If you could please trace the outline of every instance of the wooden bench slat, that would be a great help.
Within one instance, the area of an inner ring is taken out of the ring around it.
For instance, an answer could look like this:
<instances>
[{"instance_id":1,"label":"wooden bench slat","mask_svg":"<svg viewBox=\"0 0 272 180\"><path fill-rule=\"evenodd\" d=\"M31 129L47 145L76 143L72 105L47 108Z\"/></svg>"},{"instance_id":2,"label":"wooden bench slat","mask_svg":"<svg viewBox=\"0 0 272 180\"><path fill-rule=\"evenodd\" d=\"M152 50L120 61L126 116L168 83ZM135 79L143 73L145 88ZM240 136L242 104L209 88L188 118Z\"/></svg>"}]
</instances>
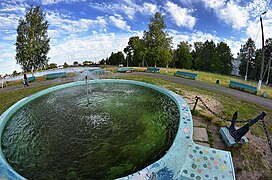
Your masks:
<instances>
[{"instance_id":1,"label":"wooden bench slat","mask_svg":"<svg viewBox=\"0 0 272 180\"><path fill-rule=\"evenodd\" d=\"M199 74L194 73L179 71L177 71L173 74L176 76L187 77L195 79L197 79L198 75Z\"/></svg>"},{"instance_id":2,"label":"wooden bench slat","mask_svg":"<svg viewBox=\"0 0 272 180\"><path fill-rule=\"evenodd\" d=\"M246 90L251 91L255 93L257 93L257 88L253 86L246 84L238 82L232 81L231 79L229 86L235 88L239 88L243 90Z\"/></svg>"},{"instance_id":3,"label":"wooden bench slat","mask_svg":"<svg viewBox=\"0 0 272 180\"><path fill-rule=\"evenodd\" d=\"M62 73L58 73L46 74L46 79L53 79L61 77L66 77L67 75L67 73L65 72L60 72Z\"/></svg>"},{"instance_id":4,"label":"wooden bench slat","mask_svg":"<svg viewBox=\"0 0 272 180\"><path fill-rule=\"evenodd\" d=\"M117 72L133 72L135 70L132 68L119 68L118 67Z\"/></svg>"},{"instance_id":5,"label":"wooden bench slat","mask_svg":"<svg viewBox=\"0 0 272 180\"><path fill-rule=\"evenodd\" d=\"M146 68L148 69L144 71L147 72L151 72L160 73L160 68L157 68L153 67L155 68L152 67L150 68Z\"/></svg>"}]
</instances>

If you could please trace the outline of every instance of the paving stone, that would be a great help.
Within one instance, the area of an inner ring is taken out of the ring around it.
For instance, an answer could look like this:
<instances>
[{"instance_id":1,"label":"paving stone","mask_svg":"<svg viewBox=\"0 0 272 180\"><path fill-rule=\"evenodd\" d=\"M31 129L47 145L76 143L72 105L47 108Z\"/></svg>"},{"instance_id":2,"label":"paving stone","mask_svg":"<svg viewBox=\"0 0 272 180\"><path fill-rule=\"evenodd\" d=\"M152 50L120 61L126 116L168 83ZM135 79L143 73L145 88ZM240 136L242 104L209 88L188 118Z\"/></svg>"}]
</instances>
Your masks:
<instances>
[{"instance_id":1,"label":"paving stone","mask_svg":"<svg viewBox=\"0 0 272 180\"><path fill-rule=\"evenodd\" d=\"M193 117L193 126L196 127L202 127L207 128L207 124L204 124L203 121L205 121L201 118L194 116Z\"/></svg>"},{"instance_id":2,"label":"paving stone","mask_svg":"<svg viewBox=\"0 0 272 180\"><path fill-rule=\"evenodd\" d=\"M193 140L198 141L204 142L208 142L208 136L206 128L194 127L193 130Z\"/></svg>"},{"instance_id":3,"label":"paving stone","mask_svg":"<svg viewBox=\"0 0 272 180\"><path fill-rule=\"evenodd\" d=\"M202 145L208 147L210 147L210 144L204 142L194 141L196 144Z\"/></svg>"}]
</instances>

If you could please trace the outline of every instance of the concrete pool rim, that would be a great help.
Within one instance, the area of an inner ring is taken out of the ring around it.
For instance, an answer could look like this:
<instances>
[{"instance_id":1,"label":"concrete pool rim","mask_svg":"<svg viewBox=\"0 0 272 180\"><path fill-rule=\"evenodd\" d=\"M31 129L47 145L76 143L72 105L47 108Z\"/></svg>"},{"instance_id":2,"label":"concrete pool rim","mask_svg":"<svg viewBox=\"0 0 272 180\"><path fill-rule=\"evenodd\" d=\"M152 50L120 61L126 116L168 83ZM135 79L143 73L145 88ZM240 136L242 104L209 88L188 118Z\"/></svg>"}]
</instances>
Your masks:
<instances>
[{"instance_id":1,"label":"concrete pool rim","mask_svg":"<svg viewBox=\"0 0 272 180\"><path fill-rule=\"evenodd\" d=\"M168 177L190 179L197 177L203 177L201 176L196 176L192 177L192 173L187 174L189 170L191 172L195 169L193 165L189 164L193 168L185 168L188 159L188 155L196 147L201 148L201 146L194 144L192 139L193 133L193 126L192 117L189 106L183 98L175 93L167 89L151 84L143 82L138 81L115 79L102 79L100 80L89 80L88 82L89 84L96 83L112 83L127 84L138 85L153 89L160 92L168 97L174 101L178 108L180 115L178 131L172 145L167 152L162 158L143 169L133 174L127 176L119 179L131 179L139 177L140 179L141 175L151 176L157 173L162 172L161 170L164 170L163 174L165 177L165 169L168 173ZM10 118L16 111L27 103L43 95L60 89L67 88L75 86L83 85L86 83L83 81L77 81L79 82L74 82L51 87L24 98L19 101L13 105L0 116L0 138L2 143L2 135L7 122ZM26 179L20 175L9 165L4 156L2 150L2 145L0 147L0 178ZM233 179L235 179L233 166L231 156L229 152L226 152L226 159L229 159L231 166L228 170L232 172Z\"/></svg>"}]
</instances>

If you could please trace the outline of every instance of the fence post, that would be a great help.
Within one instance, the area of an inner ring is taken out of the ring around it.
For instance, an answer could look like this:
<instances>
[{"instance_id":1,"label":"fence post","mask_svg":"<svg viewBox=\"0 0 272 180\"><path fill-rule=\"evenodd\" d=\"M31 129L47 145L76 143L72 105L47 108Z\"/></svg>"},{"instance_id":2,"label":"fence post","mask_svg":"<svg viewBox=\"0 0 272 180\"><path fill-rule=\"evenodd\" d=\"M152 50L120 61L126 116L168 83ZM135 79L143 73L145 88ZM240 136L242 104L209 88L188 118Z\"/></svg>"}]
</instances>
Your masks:
<instances>
[{"instance_id":1,"label":"fence post","mask_svg":"<svg viewBox=\"0 0 272 180\"><path fill-rule=\"evenodd\" d=\"M198 102L199 98L198 96L194 97L196 98L196 102L195 103L192 111L194 112L195 109Z\"/></svg>"}]
</instances>

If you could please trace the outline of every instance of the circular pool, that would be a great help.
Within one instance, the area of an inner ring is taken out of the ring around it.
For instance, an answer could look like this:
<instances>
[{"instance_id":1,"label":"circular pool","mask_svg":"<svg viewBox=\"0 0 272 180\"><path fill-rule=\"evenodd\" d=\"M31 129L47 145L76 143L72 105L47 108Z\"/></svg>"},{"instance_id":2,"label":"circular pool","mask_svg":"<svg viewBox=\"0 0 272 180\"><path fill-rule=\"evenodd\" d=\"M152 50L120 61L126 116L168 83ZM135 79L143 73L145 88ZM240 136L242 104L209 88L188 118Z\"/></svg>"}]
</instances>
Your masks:
<instances>
[{"instance_id":1,"label":"circular pool","mask_svg":"<svg viewBox=\"0 0 272 180\"><path fill-rule=\"evenodd\" d=\"M1 157L4 161L0 165L5 166L6 172L2 171L8 175L23 179L23 177L29 179L112 179L129 175L146 167L162 158L170 148L176 136L180 118L180 110L186 111L189 117L188 106L182 105L177 95L171 91L149 84L135 81L119 80L99 80L97 81L88 81L87 85L83 82L77 82L56 86L42 91L20 101L14 105L1 116ZM190 132L188 138L184 138L184 143L190 139ZM189 129L191 124L188 119Z\"/></svg>"}]
</instances>

